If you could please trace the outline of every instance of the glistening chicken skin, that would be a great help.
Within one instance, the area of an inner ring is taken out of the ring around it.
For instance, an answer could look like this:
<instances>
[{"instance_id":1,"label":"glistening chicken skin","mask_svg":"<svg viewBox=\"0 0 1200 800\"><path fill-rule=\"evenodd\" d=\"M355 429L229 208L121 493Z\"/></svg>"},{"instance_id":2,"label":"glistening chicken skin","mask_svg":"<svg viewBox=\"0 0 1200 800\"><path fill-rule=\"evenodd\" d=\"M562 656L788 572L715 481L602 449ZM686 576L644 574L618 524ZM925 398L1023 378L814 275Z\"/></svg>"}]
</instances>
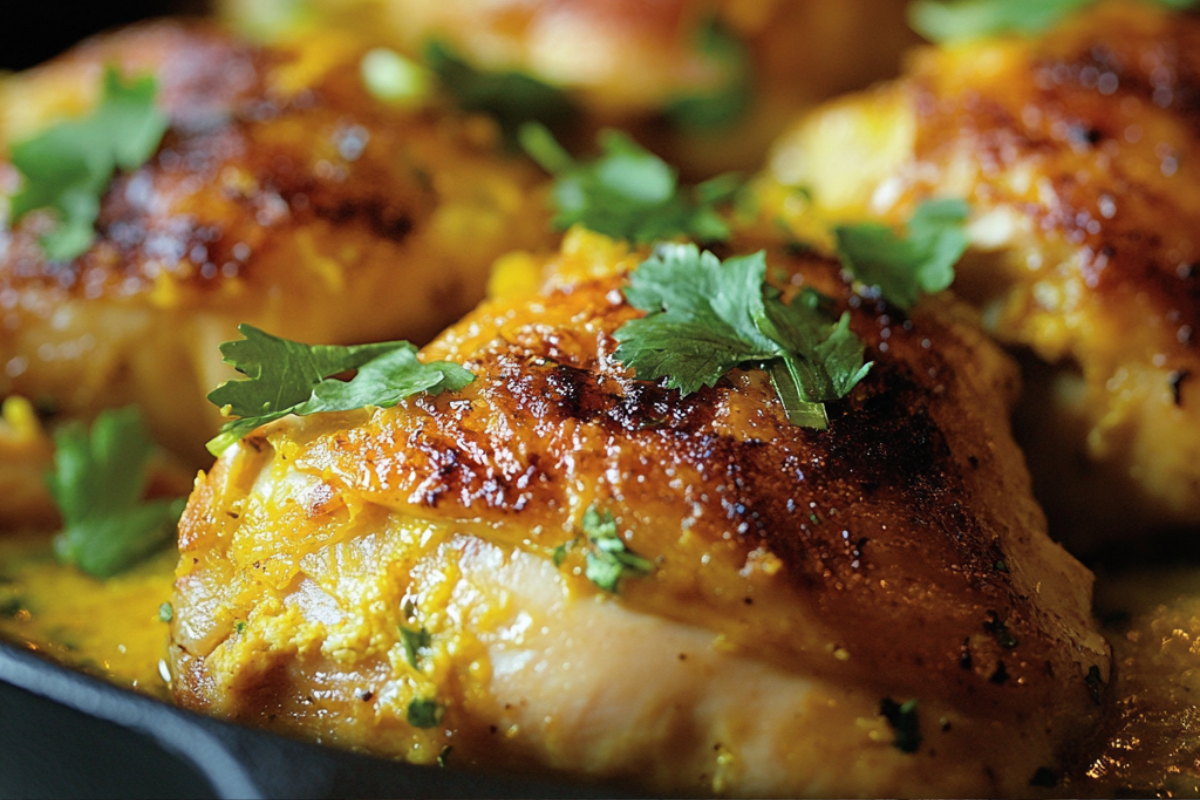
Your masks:
<instances>
[{"instance_id":1,"label":"glistening chicken skin","mask_svg":"<svg viewBox=\"0 0 1200 800\"><path fill-rule=\"evenodd\" d=\"M1150 3L1108 1L1038 37L979 40L918 52L906 77L868 92L836 101L802 120L778 142L759 190L764 223L775 229L777 219L801 232L815 219L842 223L877 217L902 225L921 201L934 197L963 197L973 206L972 247L959 266L955 290L981 308L988 328L1003 342L1028 349L1053 369L1036 371L1017 428L1056 535L1080 550L1138 536L1159 526L1193 526L1200 522L1200 277L1197 225L1200 220L1200 137L1195 104L1200 77L1200 19ZM794 191L806 186L811 204Z\"/></svg>"},{"instance_id":2,"label":"glistening chicken skin","mask_svg":"<svg viewBox=\"0 0 1200 800\"><path fill-rule=\"evenodd\" d=\"M615 329L641 313L626 304L620 288L645 254L578 230L568 236L543 294L486 303L426 348L423 358L459 361L478 377L462 391L404 401L396 408L280 420L232 446L198 482L181 524L171 648L174 695L182 706L320 741L428 763L443 755L458 765L548 768L660 792L751 795L1027 795L1038 770L1058 771L1073 758L1097 720L1110 667L1108 647L1092 625L1090 573L1048 538L1006 418L1018 386L1014 365L945 300L928 300L905 321L851 295L831 261L771 253L784 287L813 286L847 309L875 367L847 399L832 404L828 431L791 426L763 372L738 371L689 397L633 378L613 357ZM647 574L626 574L610 594L588 580L581 527L588 510L612 514L625 547L652 563Z\"/></svg>"},{"instance_id":3,"label":"glistening chicken skin","mask_svg":"<svg viewBox=\"0 0 1200 800\"><path fill-rule=\"evenodd\" d=\"M392 108L369 94L359 70L363 47L340 37L316 35L271 49L242 41L210 25L164 22L141 25L91 40L47 65L0 81L0 146L5 148L93 108L106 65L131 78L151 74L157 79L157 103L171 120L161 146L144 166L116 177L101 198L96 240L85 253L65 264L46 259L38 240L53 220L41 211L0 225L0 392L51 402L63 415L90 418L103 408L137 403L159 442L195 466L211 463L202 446L220 423L204 395L233 372L222 364L218 344L234 338L241 321L293 339L339 343L405 338L426 341L482 298L491 260L512 248L534 248L549 238L537 170L501 152L495 127L485 119L463 116L431 95L413 109ZM0 190L14 193L22 183L15 167L0 160Z\"/></svg>"}]
</instances>

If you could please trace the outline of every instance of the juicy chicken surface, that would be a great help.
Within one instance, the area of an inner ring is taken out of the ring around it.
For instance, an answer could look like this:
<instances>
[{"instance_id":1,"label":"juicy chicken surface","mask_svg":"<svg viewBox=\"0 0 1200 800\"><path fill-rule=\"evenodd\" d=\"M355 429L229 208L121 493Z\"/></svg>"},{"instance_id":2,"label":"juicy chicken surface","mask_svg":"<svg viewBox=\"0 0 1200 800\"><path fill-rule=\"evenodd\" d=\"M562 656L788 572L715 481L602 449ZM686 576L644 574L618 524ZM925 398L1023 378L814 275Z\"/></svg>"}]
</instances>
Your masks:
<instances>
[{"instance_id":1,"label":"juicy chicken surface","mask_svg":"<svg viewBox=\"0 0 1200 800\"><path fill-rule=\"evenodd\" d=\"M615 329L640 314L622 299L623 278L645 254L578 231L547 266L552 276L542 294L486 303L423 350L423 358L460 361L478 377L461 392L411 399L394 408L281 420L232 447L198 483L182 520L171 645L174 696L182 706L320 741L430 764L449 746L451 765L540 767L660 792L750 795L1029 795L1039 769L1059 773L1093 729L1110 671L1108 647L1090 621L1091 574L1049 538L1007 423L1018 380L1013 363L942 299L927 302L906 321L850 294L831 261L771 253L789 286L812 285L847 309L875 367L847 399L833 404L827 432L791 426L763 372L744 370L690 396L633 379L613 356ZM611 595L587 580L581 526L586 509L612 513L625 546L655 564L649 575L625 575ZM885 700L917 705L893 716L898 733L881 713Z\"/></svg>"},{"instance_id":2,"label":"juicy chicken surface","mask_svg":"<svg viewBox=\"0 0 1200 800\"><path fill-rule=\"evenodd\" d=\"M219 343L238 338L236 326L243 321L287 338L327 343L429 338L482 299L490 261L512 248L535 248L548 237L538 171L501 154L491 123L432 104L409 112L390 108L369 95L359 74L360 46L338 37L316 35L290 45L263 49L204 25L162 21L90 40L47 65L0 81L0 152L58 120L83 114L94 104L106 64L130 75L153 74L158 80L158 101L172 123L158 151L143 167L115 178L102 198L96 238L89 251L69 263L47 262L36 239L51 220L42 214L28 215L15 226L0 220L0 397L16 393L52 405L63 415L89 417L102 408L135 403L142 407L157 440L194 465L211 463L202 447L221 421L204 395L234 372L220 362ZM9 194L19 187L18 171L0 159L0 190Z\"/></svg>"},{"instance_id":3,"label":"juicy chicken surface","mask_svg":"<svg viewBox=\"0 0 1200 800\"><path fill-rule=\"evenodd\" d=\"M656 150L672 153L672 161L706 177L724 168L754 169L772 138L783 130L797 108L896 74L903 50L918 41L904 23L905 0L675 0L442 0L309 0L297 11L294 3L277 0L221 0L221 13L242 27L278 35L281 31L333 25L418 57L430 41L442 42L480 70L524 72L566 91L578 102L592 126L617 125L632 129ZM661 116L684 98L710 98L719 94L749 101L739 121L715 119L709 130L703 125L669 126ZM715 40L710 29L715 21L722 32Z\"/></svg>"},{"instance_id":4,"label":"juicy chicken surface","mask_svg":"<svg viewBox=\"0 0 1200 800\"><path fill-rule=\"evenodd\" d=\"M1200 125L1195 103L1200 89L1200 20L1147 3L1108 2L1038 38L979 41L920 51L903 79L833 103L803 119L777 144L758 189L766 223L781 220L802 237L826 223L878 218L902 225L921 201L936 197L965 197L972 207L971 248L959 266L955 289L982 309L986 325L1003 341L1029 349L1052 369L1037 370L1017 428L1055 532L1080 548L1159 526L1200 524L1200 266Z\"/></svg>"}]
</instances>

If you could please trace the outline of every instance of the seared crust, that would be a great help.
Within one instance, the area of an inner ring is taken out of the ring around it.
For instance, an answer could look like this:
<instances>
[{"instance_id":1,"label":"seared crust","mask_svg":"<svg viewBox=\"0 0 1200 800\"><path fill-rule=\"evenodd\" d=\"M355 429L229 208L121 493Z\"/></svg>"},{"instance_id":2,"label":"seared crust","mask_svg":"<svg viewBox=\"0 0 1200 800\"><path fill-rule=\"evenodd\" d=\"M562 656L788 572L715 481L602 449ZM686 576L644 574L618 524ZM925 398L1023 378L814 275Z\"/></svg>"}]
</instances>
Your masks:
<instances>
[{"instance_id":1,"label":"seared crust","mask_svg":"<svg viewBox=\"0 0 1200 800\"><path fill-rule=\"evenodd\" d=\"M179 703L382 752L408 752L402 725L381 730L386 713L377 702L374 725L338 696L351 684L385 697L403 676L365 651L330 666L328 641L278 629L280 613L312 580L351 617L363 601L344 570L332 584L317 565L400 537L405 556L367 568L416 601L418 619L440 619L447 635L472 629L448 595L421 582L428 571L467 569L440 564L448 548L467 561L473 547L498 549L502 563L542 562L576 535L583 510L595 504L614 513L629 547L657 563L652 577L623 579L616 602L629 611L685 629L711 631L737 657L818 685L851 687L873 716L882 696L913 697L952 716L956 733L909 761L891 761L877 775L845 775L825 786L813 777L815 754L804 744L791 767L748 767L748 774L783 771L773 782L733 784L736 793L1022 792L1039 762L1055 761L1080 742L1098 710L1084 677L1093 666L1107 680L1108 650L1089 622L1090 574L1048 539L1005 419L1017 386L1013 366L979 334L933 303L903 320L848 294L832 263L772 254L793 285L812 284L846 307L876 366L848 399L833 405L828 432L790 426L762 372L740 372L689 397L632 379L613 357L613 331L639 313L623 303L621 277L639 257L578 235L556 265L560 282L546 296L483 306L425 350L424 356L463 362L478 378L461 393L414 400L388 411L283 422L249 438L200 481L182 523L173 652ZM475 698L491 690L464 665L455 663L434 675L456 755L478 763L557 759L559 739L520 738L497 752ZM597 593L582 575L582 555L572 550L557 576L567 597ZM315 693L360 718L343 726L296 701ZM597 757L564 768L631 777L630 763L597 767ZM1004 740L1002 760L981 755L990 736ZM684 786L677 776L641 779L661 789ZM245 639L229 634L233 619L247 620ZM951 764L957 774L939 783L933 773ZM836 759L858 757L839 744Z\"/></svg>"},{"instance_id":2,"label":"seared crust","mask_svg":"<svg viewBox=\"0 0 1200 800\"><path fill-rule=\"evenodd\" d=\"M12 78L3 88L2 138L14 142L65 113L90 106L104 65L115 64L128 74L155 73L171 126L159 150L144 167L115 179L103 199L95 244L69 264L46 262L36 241L49 219L31 214L12 231L0 230L0 300L8 314L0 342L0 392L55 397L66 412L92 414L99 407L127 402L143 403L164 442L196 461L217 420L202 398L225 375L215 344L236 337L235 325L246 321L283 336L310 341L343 342L397 338L427 339L482 298L488 267L497 254L547 240L536 171L500 155L491 125L435 106L406 112L390 108L368 95L359 76L359 46L345 39L317 36L281 48L261 49L207 26L163 21L98 38L45 67ZM15 170L0 164L0 175L15 188Z\"/></svg>"},{"instance_id":3,"label":"seared crust","mask_svg":"<svg viewBox=\"0 0 1200 800\"><path fill-rule=\"evenodd\" d=\"M1200 329L1200 246L1193 236L1200 214L1200 123L1195 100L1200 94L1200 20L1143 3L1108 2L1040 38L975 42L919 53L907 78L865 95L837 102L798 125L777 147L763 188L767 219L781 214L799 232L819 218L841 221L878 216L902 223L920 201L937 196L963 196L973 205L972 248L960 265L956 290L979 306L990 329L1006 343L1023 346L1062 369L1034 389L1021 419L1032 467L1058 535L1085 549L1109 537L1132 536L1158 525L1200 524L1200 395L1192 384L1200 372L1197 333ZM814 190L815 207L787 197L783 188L802 184Z\"/></svg>"}]
</instances>

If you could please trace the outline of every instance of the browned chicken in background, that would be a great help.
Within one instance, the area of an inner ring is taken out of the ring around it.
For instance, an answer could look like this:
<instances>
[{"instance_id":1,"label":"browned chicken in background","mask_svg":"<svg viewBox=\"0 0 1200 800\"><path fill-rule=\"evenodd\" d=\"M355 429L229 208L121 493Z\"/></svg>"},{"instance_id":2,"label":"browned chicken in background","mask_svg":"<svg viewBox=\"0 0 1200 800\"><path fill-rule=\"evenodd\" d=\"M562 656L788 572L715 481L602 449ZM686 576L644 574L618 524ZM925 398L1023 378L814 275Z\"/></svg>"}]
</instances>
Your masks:
<instances>
[{"instance_id":1,"label":"browned chicken in background","mask_svg":"<svg viewBox=\"0 0 1200 800\"><path fill-rule=\"evenodd\" d=\"M1094 727L1110 672L1108 647L1091 623L1091 574L1048 538L1007 419L1018 385L1015 365L947 302L929 299L905 322L852 298L833 261L773 253L769 263L788 287L813 286L847 309L875 367L847 399L832 404L827 432L791 425L763 372L738 371L689 397L632 378L614 357L614 330L639 315L622 297L624 278L646 254L580 230L568 236L544 294L487 303L424 349L423 358L459 361L477 376L463 391L404 401L396 408L283 419L235 444L198 483L182 523L171 648L175 697L183 706L310 739L430 764L444 754L457 766L545 768L658 793L847 796L1028 796L1058 777ZM627 575L607 594L585 576L588 513L613 516L622 547L644 559L644 574Z\"/></svg>"},{"instance_id":2,"label":"browned chicken in background","mask_svg":"<svg viewBox=\"0 0 1200 800\"><path fill-rule=\"evenodd\" d=\"M35 135L57 120L78 116L93 105L107 64L131 77L151 73L171 125L156 154L140 169L116 177L103 197L94 244L67 264L47 260L37 239L51 218L36 212L0 232L0 396L24 395L65 415L89 417L102 408L134 403L142 407L156 438L190 464L208 463L203 444L220 422L204 395L232 372L220 362L218 343L236 338L236 324L245 322L294 339L334 343L406 338L426 340L481 299L491 261L511 248L535 248L551 240L537 170L501 152L495 127L487 120L455 112L434 94L412 109L393 108L370 95L360 74L361 46L343 37L315 35L277 48L253 46L207 25L165 22L142 25L89 41L45 66L0 81L0 149ZM11 194L22 184L15 168L0 161L0 189Z\"/></svg>"},{"instance_id":3,"label":"browned chicken in background","mask_svg":"<svg viewBox=\"0 0 1200 800\"><path fill-rule=\"evenodd\" d=\"M964 197L972 205L972 247L959 267L955 290L980 308L986 326L1007 344L1025 347L1054 368L1034 371L1017 429L1056 535L1084 550L1160 526L1200 524L1200 200L1200 134L1194 108L1200 73L1200 18L1170 12L1153 3L1111 2L1097 6L1039 38L978 41L918 52L905 79L841 100L805 118L776 145L760 193L763 223L773 226L780 220L802 237L811 224L879 218L902 224L921 200L933 197Z\"/></svg>"},{"instance_id":4,"label":"browned chicken in background","mask_svg":"<svg viewBox=\"0 0 1200 800\"><path fill-rule=\"evenodd\" d=\"M896 74L905 48L919 41L904 23L905 0L597 0L301 0L217 0L218 11L237 26L271 37L317 28L337 27L419 58L431 41L441 43L475 68L493 73L519 71L565 91L583 109L588 129L608 125L623 127L691 174L707 177L726 168L752 169L760 165L762 152L800 107ZM590 146L591 135L584 133L579 142Z\"/></svg>"}]
</instances>

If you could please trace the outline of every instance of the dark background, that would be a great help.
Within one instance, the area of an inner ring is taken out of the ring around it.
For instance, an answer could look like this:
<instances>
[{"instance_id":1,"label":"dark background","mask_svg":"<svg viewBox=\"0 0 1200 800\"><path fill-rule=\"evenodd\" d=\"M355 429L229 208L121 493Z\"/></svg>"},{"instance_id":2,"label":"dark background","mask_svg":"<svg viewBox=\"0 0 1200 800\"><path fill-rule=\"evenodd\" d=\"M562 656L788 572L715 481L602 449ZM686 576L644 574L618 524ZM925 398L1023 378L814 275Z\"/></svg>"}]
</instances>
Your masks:
<instances>
[{"instance_id":1,"label":"dark background","mask_svg":"<svg viewBox=\"0 0 1200 800\"><path fill-rule=\"evenodd\" d=\"M204 0L94 0L70 4L36 0L5 9L0 26L0 69L9 70L23 69L46 60L93 33L140 19L172 13L199 13L205 6Z\"/></svg>"}]
</instances>

